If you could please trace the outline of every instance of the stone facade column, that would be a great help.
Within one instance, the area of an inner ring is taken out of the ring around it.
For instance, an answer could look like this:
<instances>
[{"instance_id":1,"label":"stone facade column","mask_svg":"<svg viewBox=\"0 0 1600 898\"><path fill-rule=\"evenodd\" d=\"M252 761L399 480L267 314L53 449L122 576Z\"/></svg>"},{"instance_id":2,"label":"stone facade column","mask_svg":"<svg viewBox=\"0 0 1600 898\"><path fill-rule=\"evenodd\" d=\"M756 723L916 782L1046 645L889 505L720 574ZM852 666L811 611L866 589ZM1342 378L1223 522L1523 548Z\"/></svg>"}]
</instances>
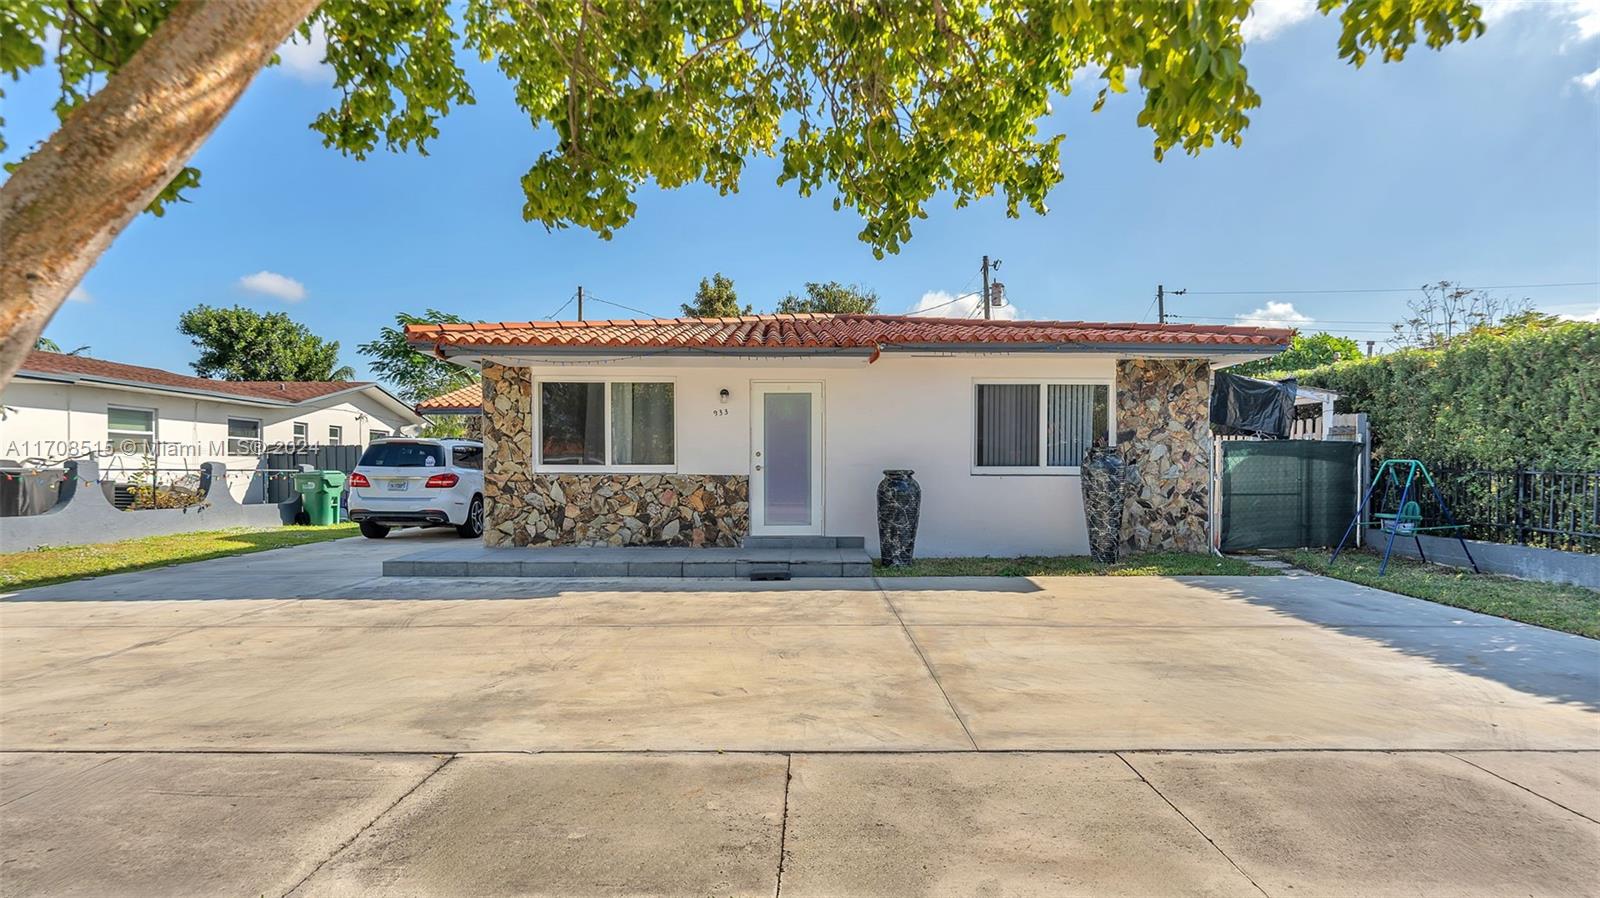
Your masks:
<instances>
[{"instance_id":1,"label":"stone facade column","mask_svg":"<svg viewBox=\"0 0 1600 898\"><path fill-rule=\"evenodd\" d=\"M490 546L527 545L529 541L524 522L528 513L524 502L532 487L531 376L527 368L486 363L483 368L483 391L482 437L485 447L484 467L485 545Z\"/></svg>"},{"instance_id":2,"label":"stone facade column","mask_svg":"<svg viewBox=\"0 0 1600 898\"><path fill-rule=\"evenodd\" d=\"M1117 363L1116 416L1119 447L1127 463L1136 466L1137 476L1130 488L1124 517L1123 548L1130 552L1167 551L1208 552L1207 515L1210 484L1211 437L1208 420L1209 366L1205 360L1144 358L1123 360Z\"/></svg>"}]
</instances>

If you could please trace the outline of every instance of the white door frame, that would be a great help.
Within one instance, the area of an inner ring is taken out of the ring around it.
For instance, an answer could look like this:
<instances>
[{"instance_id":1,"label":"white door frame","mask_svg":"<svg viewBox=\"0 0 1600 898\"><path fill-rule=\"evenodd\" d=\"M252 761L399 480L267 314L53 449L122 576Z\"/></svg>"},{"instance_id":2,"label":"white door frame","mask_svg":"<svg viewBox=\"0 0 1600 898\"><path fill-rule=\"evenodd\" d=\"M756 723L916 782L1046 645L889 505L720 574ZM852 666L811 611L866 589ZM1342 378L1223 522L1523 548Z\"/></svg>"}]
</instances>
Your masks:
<instances>
[{"instance_id":1,"label":"white door frame","mask_svg":"<svg viewBox=\"0 0 1600 898\"><path fill-rule=\"evenodd\" d=\"M824 507L825 485L824 391L822 382L779 382L751 381L750 529L752 535L822 535L824 531ZM764 520L765 511L764 438L764 397L769 393L802 393L811 394L811 525L767 525Z\"/></svg>"}]
</instances>

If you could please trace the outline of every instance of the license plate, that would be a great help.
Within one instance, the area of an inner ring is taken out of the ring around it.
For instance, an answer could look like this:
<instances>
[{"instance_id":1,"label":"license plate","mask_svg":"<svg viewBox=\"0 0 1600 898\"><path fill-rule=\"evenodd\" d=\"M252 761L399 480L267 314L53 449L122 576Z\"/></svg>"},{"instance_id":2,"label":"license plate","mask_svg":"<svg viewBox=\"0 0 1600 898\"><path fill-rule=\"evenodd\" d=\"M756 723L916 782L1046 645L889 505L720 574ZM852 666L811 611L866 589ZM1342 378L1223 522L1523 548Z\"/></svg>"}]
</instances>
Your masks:
<instances>
[{"instance_id":1,"label":"license plate","mask_svg":"<svg viewBox=\"0 0 1600 898\"><path fill-rule=\"evenodd\" d=\"M403 480L390 480L387 485L387 489L390 491L404 491L408 489L409 483Z\"/></svg>"}]
</instances>

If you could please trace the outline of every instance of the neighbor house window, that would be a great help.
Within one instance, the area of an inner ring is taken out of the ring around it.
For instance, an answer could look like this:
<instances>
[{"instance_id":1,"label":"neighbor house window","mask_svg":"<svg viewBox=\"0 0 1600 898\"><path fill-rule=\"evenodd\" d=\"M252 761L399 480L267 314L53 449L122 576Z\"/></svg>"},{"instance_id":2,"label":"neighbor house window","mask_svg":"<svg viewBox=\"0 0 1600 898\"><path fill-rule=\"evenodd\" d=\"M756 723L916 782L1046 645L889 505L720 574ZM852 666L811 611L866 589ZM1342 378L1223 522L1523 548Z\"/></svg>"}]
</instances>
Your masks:
<instances>
[{"instance_id":1,"label":"neighbor house window","mask_svg":"<svg viewBox=\"0 0 1600 898\"><path fill-rule=\"evenodd\" d=\"M600 381L540 381L539 388L538 420L539 424L538 464L548 467L585 467L648 470L669 470L675 465L675 386L672 382Z\"/></svg>"},{"instance_id":2,"label":"neighbor house window","mask_svg":"<svg viewBox=\"0 0 1600 898\"><path fill-rule=\"evenodd\" d=\"M328 429L328 445L342 445L342 426L330 425Z\"/></svg>"},{"instance_id":3,"label":"neighbor house window","mask_svg":"<svg viewBox=\"0 0 1600 898\"><path fill-rule=\"evenodd\" d=\"M369 442L378 440L387 439L391 436L390 432L379 430L371 430L369 433Z\"/></svg>"},{"instance_id":4,"label":"neighbor house window","mask_svg":"<svg viewBox=\"0 0 1600 898\"><path fill-rule=\"evenodd\" d=\"M980 473L1077 473L1085 452L1098 440L1110 445L1113 441L1110 427L1109 384L1059 381L996 381L975 383L974 471Z\"/></svg>"},{"instance_id":5,"label":"neighbor house window","mask_svg":"<svg viewBox=\"0 0 1600 898\"><path fill-rule=\"evenodd\" d=\"M293 422L293 441L296 446L305 446L309 444L309 430L307 422Z\"/></svg>"},{"instance_id":6,"label":"neighbor house window","mask_svg":"<svg viewBox=\"0 0 1600 898\"><path fill-rule=\"evenodd\" d=\"M108 441L113 452L150 455L155 441L155 412L151 410L108 407Z\"/></svg>"},{"instance_id":7,"label":"neighbor house window","mask_svg":"<svg viewBox=\"0 0 1600 898\"><path fill-rule=\"evenodd\" d=\"M262 426L260 420L229 417L227 421L228 433L227 454L231 456L249 456L258 455L262 452L261 430Z\"/></svg>"}]
</instances>

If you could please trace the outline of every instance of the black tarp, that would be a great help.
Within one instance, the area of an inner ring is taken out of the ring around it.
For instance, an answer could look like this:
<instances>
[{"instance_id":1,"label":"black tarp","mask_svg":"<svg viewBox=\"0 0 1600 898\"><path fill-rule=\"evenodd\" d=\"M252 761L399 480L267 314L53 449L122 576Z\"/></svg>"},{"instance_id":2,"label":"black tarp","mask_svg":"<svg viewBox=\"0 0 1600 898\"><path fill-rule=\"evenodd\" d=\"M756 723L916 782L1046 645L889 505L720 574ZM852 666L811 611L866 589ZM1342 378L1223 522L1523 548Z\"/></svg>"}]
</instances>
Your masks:
<instances>
[{"instance_id":1,"label":"black tarp","mask_svg":"<svg viewBox=\"0 0 1600 898\"><path fill-rule=\"evenodd\" d=\"M1294 414L1296 384L1293 379L1277 382L1246 377L1219 371L1214 374L1209 416L1212 432L1221 435L1243 435L1282 439L1288 439Z\"/></svg>"}]
</instances>

